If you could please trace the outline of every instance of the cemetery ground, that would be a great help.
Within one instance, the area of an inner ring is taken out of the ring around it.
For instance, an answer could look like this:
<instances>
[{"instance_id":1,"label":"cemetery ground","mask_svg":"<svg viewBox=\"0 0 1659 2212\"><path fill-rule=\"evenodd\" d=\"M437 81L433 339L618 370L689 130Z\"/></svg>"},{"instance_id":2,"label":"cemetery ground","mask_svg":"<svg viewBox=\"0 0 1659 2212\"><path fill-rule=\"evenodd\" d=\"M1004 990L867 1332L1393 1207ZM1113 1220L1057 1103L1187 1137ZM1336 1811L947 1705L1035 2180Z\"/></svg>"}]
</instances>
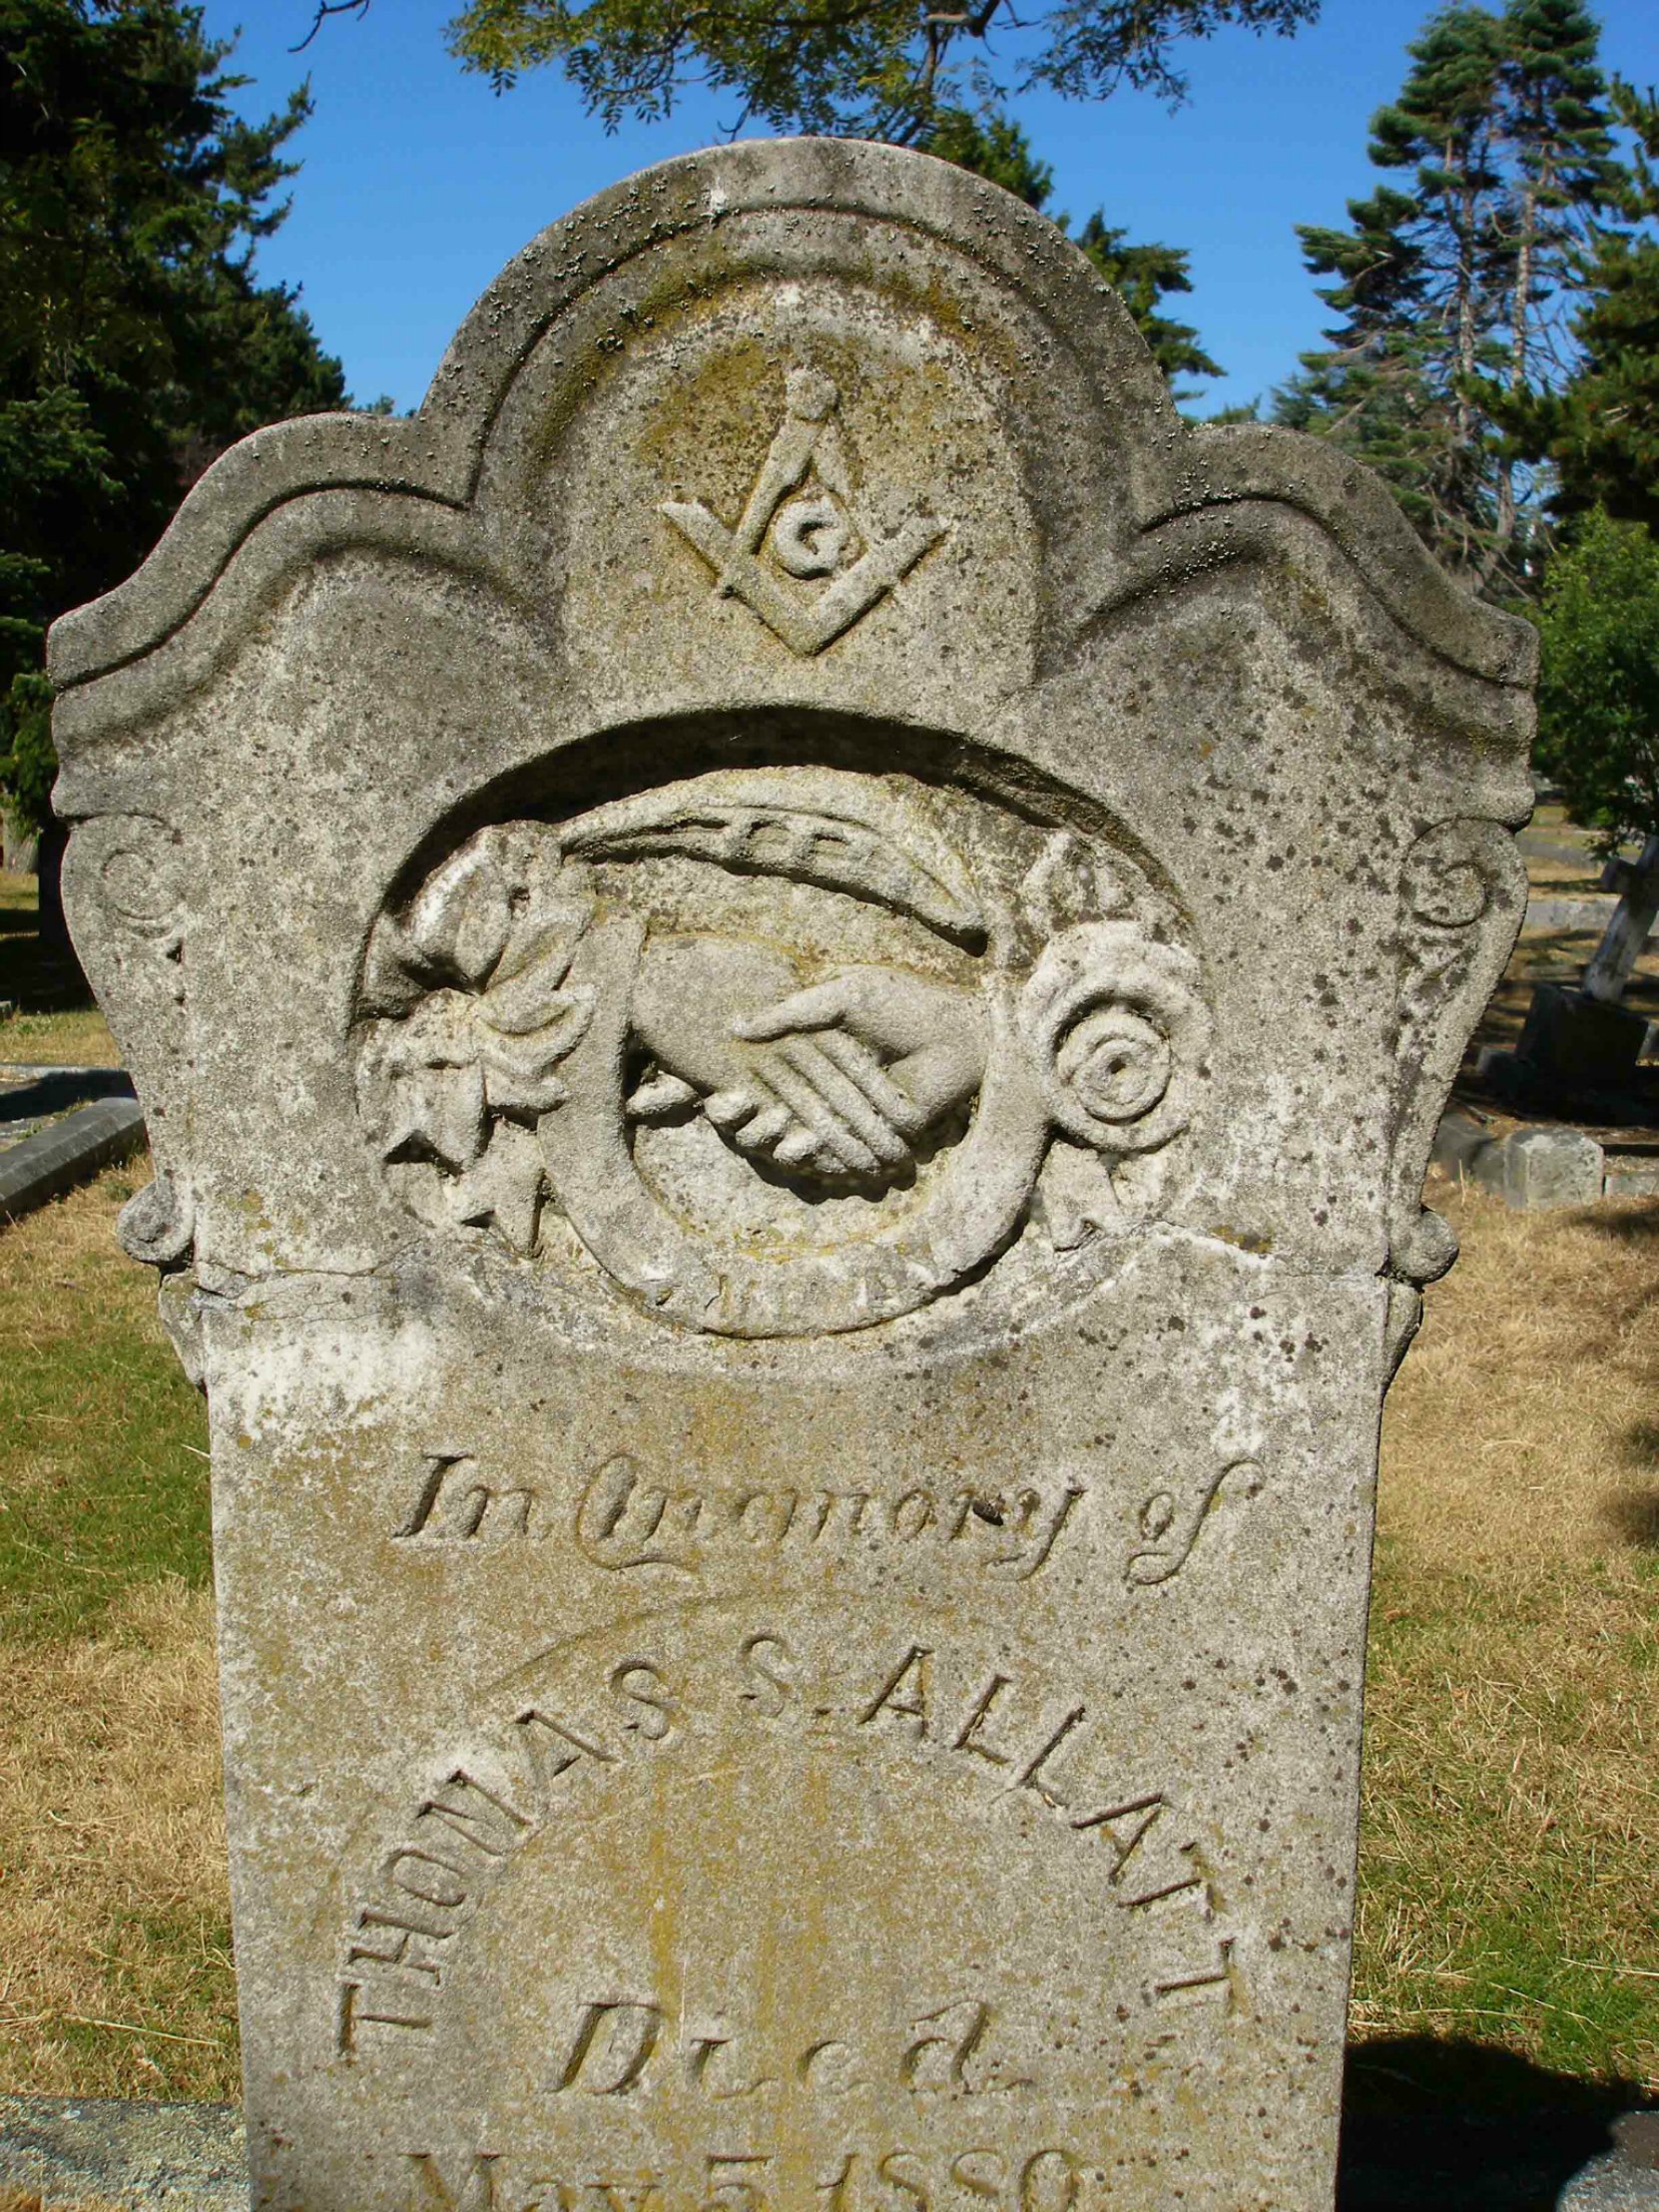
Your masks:
<instances>
[{"instance_id":1,"label":"cemetery ground","mask_svg":"<svg viewBox=\"0 0 1659 2212\"><path fill-rule=\"evenodd\" d=\"M38 891L35 877L0 869L0 1003L15 1009L0 1016L0 1062L61 1065L116 1066L121 1058L117 1046L75 963L42 946L38 926Z\"/></svg>"},{"instance_id":2,"label":"cemetery ground","mask_svg":"<svg viewBox=\"0 0 1659 2212\"><path fill-rule=\"evenodd\" d=\"M1437 1178L1429 1195L1457 1227L1463 1258L1427 1296L1427 1318L1385 1411L1374 1610L1350 2104L1366 2111L1613 2111L1659 2098L1659 1202L1527 1216ZM156 1322L153 1280L114 1244L114 1216L150 1171L141 1157L0 1234L0 2088L48 2094L234 2098L238 2085L234 1981L218 1785L205 1414ZM0 877L0 944L11 942L0 992L21 1006L0 1028L0 1060L111 1062L117 1055L99 1016L33 947L32 883ZM1575 973L1594 938L1536 931L1524 938L1481 1035L1512 1035L1531 976ZM1528 835L1536 886L1575 895L1595 882L1578 833L1545 818ZM1659 1014L1659 964L1649 957L1632 996Z\"/></svg>"},{"instance_id":3,"label":"cemetery ground","mask_svg":"<svg viewBox=\"0 0 1659 2212\"><path fill-rule=\"evenodd\" d=\"M1387 1405L1373 1640L1352 2093L1368 2105L1429 2109L1472 2096L1527 2104L1541 2094L1622 2106L1659 2094L1659 1953L1652 1936L1659 1868L1655 1687L1659 1673L1659 1206L1638 1202L1565 1216L1509 1214L1482 1193L1436 1190L1464 1242L1460 1266L1429 1294L1428 1321ZM113 1244L114 1215L147 1170L137 1161L9 1229L0 1241L0 1430L12 1443L0 1531L0 1662L9 1689L0 1726L0 2087L44 2093L230 2098L237 2088L234 1989L217 1785L205 1418L155 1321L153 1282Z\"/></svg>"}]
</instances>

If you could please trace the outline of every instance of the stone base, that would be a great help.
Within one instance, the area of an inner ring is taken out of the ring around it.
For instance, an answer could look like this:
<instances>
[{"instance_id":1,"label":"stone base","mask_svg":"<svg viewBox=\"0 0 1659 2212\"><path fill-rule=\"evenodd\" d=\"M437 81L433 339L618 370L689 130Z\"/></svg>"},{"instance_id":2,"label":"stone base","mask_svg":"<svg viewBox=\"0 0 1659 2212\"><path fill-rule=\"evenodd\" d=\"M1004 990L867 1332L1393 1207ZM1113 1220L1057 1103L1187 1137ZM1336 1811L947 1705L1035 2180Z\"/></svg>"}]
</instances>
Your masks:
<instances>
[{"instance_id":1,"label":"stone base","mask_svg":"<svg viewBox=\"0 0 1659 2212\"><path fill-rule=\"evenodd\" d=\"M1642 1199L1659 1197L1659 1146L1625 1146L1617 1149L1609 1148L1606 1154L1604 1182L1604 1195L1610 1199Z\"/></svg>"},{"instance_id":2,"label":"stone base","mask_svg":"<svg viewBox=\"0 0 1659 2212\"><path fill-rule=\"evenodd\" d=\"M1527 2122L1358 2116L1346 2122L1338 2212L1659 2212L1659 2114L1638 2112L1613 2123L1614 2149L1595 2153L1603 2132L1595 2122L1538 2115ZM11 2188L40 2196L46 2212L70 2212L86 2199L151 2212L248 2212L246 2153L241 2113L234 2105L0 2096L0 2194Z\"/></svg>"},{"instance_id":3,"label":"stone base","mask_svg":"<svg viewBox=\"0 0 1659 2212\"><path fill-rule=\"evenodd\" d=\"M1474 1180L1497 1191L1511 1208L1528 1211L1592 1205L1602 1199L1604 1156L1600 1144L1580 1130L1557 1127L1532 1127L1515 1130L1509 1136L1478 1151L1468 1169Z\"/></svg>"},{"instance_id":4,"label":"stone base","mask_svg":"<svg viewBox=\"0 0 1659 2212\"><path fill-rule=\"evenodd\" d=\"M1495 1192L1517 1211L1593 1205L1605 1195L1643 1196L1647 1187L1632 1174L1614 1191L1603 1147L1581 1130L1566 1127L1524 1126L1501 1138L1465 1114L1450 1112L1442 1120L1431 1151L1432 1162L1451 1175L1463 1177Z\"/></svg>"},{"instance_id":5,"label":"stone base","mask_svg":"<svg viewBox=\"0 0 1659 2212\"><path fill-rule=\"evenodd\" d=\"M141 1108L132 1099L104 1098L85 1106L0 1152L0 1221L18 1218L49 1203L108 1166L131 1156L145 1144L147 1131Z\"/></svg>"},{"instance_id":6,"label":"stone base","mask_svg":"<svg viewBox=\"0 0 1659 2212\"><path fill-rule=\"evenodd\" d=\"M0 2188L38 2195L49 2212L89 2201L117 2204L141 2212L249 2212L245 2134L240 2109L230 2105L108 2099L0 2096Z\"/></svg>"}]
</instances>

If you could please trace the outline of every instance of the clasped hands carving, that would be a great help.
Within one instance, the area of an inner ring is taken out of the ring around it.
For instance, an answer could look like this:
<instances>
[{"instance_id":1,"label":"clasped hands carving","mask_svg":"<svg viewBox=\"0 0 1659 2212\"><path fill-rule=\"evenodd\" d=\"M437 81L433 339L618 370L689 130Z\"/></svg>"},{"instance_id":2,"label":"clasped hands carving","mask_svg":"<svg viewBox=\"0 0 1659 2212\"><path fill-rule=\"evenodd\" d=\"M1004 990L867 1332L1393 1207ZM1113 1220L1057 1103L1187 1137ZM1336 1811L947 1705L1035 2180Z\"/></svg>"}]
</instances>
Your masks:
<instances>
[{"instance_id":1,"label":"clasped hands carving","mask_svg":"<svg viewBox=\"0 0 1659 2212\"><path fill-rule=\"evenodd\" d=\"M897 1176L912 1167L920 1142L981 1089L991 1045L992 1021L983 995L884 965L847 967L822 983L793 990L790 963L758 946L684 939L646 953L634 1001L634 1028L667 1073L629 1101L637 1116L694 1105L741 1148L786 1168L829 1176ZM1123 1155L1157 1149L1187 1125L1208 1027L1190 954L1146 938L1131 921L1098 921L1063 927L1045 945L1017 1000L1020 1041L1041 1081L1048 1120L1060 1133L1093 1150ZM772 1001L750 1013L758 991Z\"/></svg>"},{"instance_id":2,"label":"clasped hands carving","mask_svg":"<svg viewBox=\"0 0 1659 2212\"><path fill-rule=\"evenodd\" d=\"M659 1069L630 1096L629 1111L635 1120L667 1120L698 1110L741 1151L797 1174L826 1179L888 1179L908 1173L927 1131L975 1094L983 1078L989 1039L984 1013L971 993L884 965L852 966L804 989L786 957L752 941L680 938L646 946L633 995L632 1029Z\"/></svg>"},{"instance_id":3,"label":"clasped hands carving","mask_svg":"<svg viewBox=\"0 0 1659 2212\"><path fill-rule=\"evenodd\" d=\"M895 964L850 963L815 976L770 939L648 925L545 826L522 822L482 830L431 875L401 919L385 915L372 934L364 976L363 1098L382 1159L435 1167L448 1220L494 1224L521 1253L535 1249L541 1194L550 1185L586 1241L628 1285L681 1317L744 1334L810 1326L856 1327L936 1295L999 1249L1023 1219L1051 1137L1065 1138L1105 1163L1158 1149L1187 1127L1206 1069L1209 1022L1194 957L1135 919L1106 862L1070 833L1056 832L997 921L973 982L943 981ZM749 1262L700 1260L641 1181L624 1128L700 1117L766 1176L872 1196L910 1180L929 1151L948 1145L951 1196L877 1232L884 1244L846 1246L848 1272L830 1257L798 1265L801 1280L745 1274ZM800 1295L800 1312L772 1312L779 1285Z\"/></svg>"}]
</instances>

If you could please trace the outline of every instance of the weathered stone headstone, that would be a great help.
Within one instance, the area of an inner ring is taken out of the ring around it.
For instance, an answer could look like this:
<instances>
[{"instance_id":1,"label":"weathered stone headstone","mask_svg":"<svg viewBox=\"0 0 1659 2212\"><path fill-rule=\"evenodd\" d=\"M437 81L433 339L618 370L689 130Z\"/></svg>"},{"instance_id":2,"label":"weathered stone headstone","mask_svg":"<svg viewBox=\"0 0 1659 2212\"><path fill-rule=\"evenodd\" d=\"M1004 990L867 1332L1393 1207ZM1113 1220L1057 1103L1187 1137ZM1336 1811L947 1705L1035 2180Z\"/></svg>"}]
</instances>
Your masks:
<instances>
[{"instance_id":1,"label":"weathered stone headstone","mask_svg":"<svg viewBox=\"0 0 1659 2212\"><path fill-rule=\"evenodd\" d=\"M1378 485L1330 451L1274 431L1186 429L1122 307L1056 230L993 189L919 156L812 141L735 147L650 171L545 232L484 296L414 420L320 418L262 432L210 471L141 575L54 636L73 926L138 1080L160 1172L126 1223L210 1400L234 1890L256 2203L289 2212L557 2206L576 2212L1041 2212L1330 2204L1351 1938L1362 1677L1378 1417L1386 1378L1452 1242L1418 1197L1443 1093L1521 914L1529 630L1467 600L1432 567Z\"/></svg>"},{"instance_id":2,"label":"weathered stone headstone","mask_svg":"<svg viewBox=\"0 0 1659 2212\"><path fill-rule=\"evenodd\" d=\"M1509 1206L1521 1210L1546 1210L1595 1204L1602 1196L1605 1158L1602 1146L1582 1130L1553 1126L1522 1126L1496 1142L1486 1144L1471 1161L1473 1178L1501 1195Z\"/></svg>"},{"instance_id":3,"label":"weathered stone headstone","mask_svg":"<svg viewBox=\"0 0 1659 2212\"><path fill-rule=\"evenodd\" d=\"M1603 889L1619 892L1578 988L1547 981L1535 984L1515 1051L1483 1053L1481 1070L1499 1091L1521 1100L1550 1098L1608 1120L1642 1119L1638 1064L1648 1053L1651 1026L1647 1018L1621 1001L1659 916L1659 837L1649 835L1636 862L1609 858L1600 881ZM1578 906L1577 919L1601 917L1578 901L1530 901L1527 920L1536 926L1541 905ZM1573 915L1563 912L1556 925L1570 925Z\"/></svg>"}]
</instances>

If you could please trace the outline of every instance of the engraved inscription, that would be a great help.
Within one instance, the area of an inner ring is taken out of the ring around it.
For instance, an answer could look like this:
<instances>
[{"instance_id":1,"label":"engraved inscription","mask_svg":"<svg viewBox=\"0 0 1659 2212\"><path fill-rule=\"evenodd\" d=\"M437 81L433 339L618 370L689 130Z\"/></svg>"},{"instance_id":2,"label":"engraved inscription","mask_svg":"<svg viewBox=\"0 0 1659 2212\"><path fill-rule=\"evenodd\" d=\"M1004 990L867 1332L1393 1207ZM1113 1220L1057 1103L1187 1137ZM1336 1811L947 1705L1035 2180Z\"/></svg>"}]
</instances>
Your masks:
<instances>
[{"instance_id":1,"label":"engraved inscription","mask_svg":"<svg viewBox=\"0 0 1659 2212\"><path fill-rule=\"evenodd\" d=\"M960 2208L991 2205L1001 2212L1071 2212L1107 2203L1104 2167L1067 2147L1049 2144L1026 2150L971 2143L958 2151L855 2147L830 2156L829 2168L803 2192L791 2192L779 2179L776 2153L713 2149L677 2168L613 2168L591 2173L572 2163L551 2174L545 2161L496 2151L445 2162L425 2149L402 2152L410 2170L410 2212L926 2212L936 2202Z\"/></svg>"},{"instance_id":2,"label":"engraved inscription","mask_svg":"<svg viewBox=\"0 0 1659 2212\"><path fill-rule=\"evenodd\" d=\"M1164 1487L1151 1492L1139 1508L1138 1529L1143 1545L1132 1553L1125 1569L1125 1580L1133 1585L1158 1585L1173 1579L1187 1563L1201 1532L1224 1491L1254 1498L1265 1482L1260 1465L1254 1459L1242 1458L1222 1466L1195 1499L1184 1505L1175 1492Z\"/></svg>"},{"instance_id":3,"label":"engraved inscription","mask_svg":"<svg viewBox=\"0 0 1659 2212\"><path fill-rule=\"evenodd\" d=\"M758 1482L727 1486L711 1480L664 1481L626 1450L604 1457L582 1485L568 1522L576 1547L591 1564L611 1573L704 1574L724 1565L803 1564L889 1553L926 1557L1012 1583L1031 1581L1047 1568L1063 1538L1087 1512L1090 1487L1073 1469L1002 1490L987 1484L910 1483L902 1489L843 1483L814 1487ZM563 1526L544 1481L508 1479L483 1467L470 1452L427 1453L392 1540L479 1546L548 1539ZM1260 1495L1267 1479L1259 1459L1242 1457L1225 1461L1208 1477L1180 1488L1162 1485L1144 1495L1136 1510L1122 1579L1132 1588L1158 1587L1180 1575L1223 1498L1243 1504Z\"/></svg>"},{"instance_id":4,"label":"engraved inscription","mask_svg":"<svg viewBox=\"0 0 1659 2212\"><path fill-rule=\"evenodd\" d=\"M556 1788L573 1770L616 1765L618 1755L552 1715L530 1706L514 1716L510 1732L516 1755L510 1761L523 1806L465 1770L456 1770L416 1809L402 1841L382 1859L371 1898L356 1910L338 1987L334 2040L339 2057L352 2062L363 2048L365 2030L431 2033L435 1995L444 1981L444 1948L462 1929L511 1857L563 1804L565 1793Z\"/></svg>"},{"instance_id":5,"label":"engraved inscription","mask_svg":"<svg viewBox=\"0 0 1659 2212\"><path fill-rule=\"evenodd\" d=\"M664 503L661 511L715 572L717 596L739 598L799 657L814 657L854 625L897 585L947 531L946 522L918 514L887 536L880 535L859 508L846 443L836 418L841 393L831 378L800 364L785 372L785 412L736 527L729 529L701 501ZM816 597L796 590L785 578L824 585Z\"/></svg>"},{"instance_id":6,"label":"engraved inscription","mask_svg":"<svg viewBox=\"0 0 1659 2212\"><path fill-rule=\"evenodd\" d=\"M598 1468L582 1493L575 1520L577 1546L595 1564L617 1572L655 1567L695 1574L717 1559L835 1557L861 1550L929 1551L1012 1581L1028 1581L1042 1570L1088 1491L1077 1482L1034 1483L1009 1491L915 1485L890 1495L852 1486L816 1488L692 1485L670 1488L651 1479L628 1454L616 1454Z\"/></svg>"},{"instance_id":7,"label":"engraved inscription","mask_svg":"<svg viewBox=\"0 0 1659 2212\"><path fill-rule=\"evenodd\" d=\"M904 2026L850 2040L840 2036L806 2036L785 2049L751 2049L752 2038L729 2031L710 2033L687 2023L682 2002L677 2023L659 1999L581 1999L565 2053L548 2083L555 2095L570 2092L600 2098L625 2098L652 2075L671 2074L709 2101L728 2104L772 2089L796 2087L834 2099L873 2085L901 2088L920 2098L936 2094L967 2098L1009 2094L1037 2087L1032 2076L1010 2073L998 2053L996 2007L969 1995L920 2013Z\"/></svg>"},{"instance_id":8,"label":"engraved inscription","mask_svg":"<svg viewBox=\"0 0 1659 2212\"><path fill-rule=\"evenodd\" d=\"M539 1535L544 1531L536 1515L541 1493L534 1485L494 1483L481 1477L477 1461L469 1454L430 1453L408 1518L395 1532L395 1540L406 1541L415 1538L470 1540Z\"/></svg>"},{"instance_id":9,"label":"engraved inscription","mask_svg":"<svg viewBox=\"0 0 1659 2212\"><path fill-rule=\"evenodd\" d=\"M657 1569L696 1575L724 1562L807 1561L889 1551L910 1555L929 1554L997 1579L1024 1582L1042 1572L1089 1493L1080 1480L1039 1478L1014 1489L916 1484L886 1492L864 1487L724 1486L709 1482L667 1485L652 1477L631 1454L618 1452L602 1461L581 1489L571 1524L576 1547L592 1564L612 1573ZM394 1531L394 1540L488 1545L518 1539L544 1541L558 1526L542 1483L487 1476L470 1453L429 1453L406 1515Z\"/></svg>"},{"instance_id":10,"label":"engraved inscription","mask_svg":"<svg viewBox=\"0 0 1659 2212\"><path fill-rule=\"evenodd\" d=\"M526 1844L552 1821L573 1817L584 1792L642 1757L705 1734L710 1716L727 1709L765 1726L833 1724L861 1741L919 1749L990 1785L1003 1807L1050 1821L1098 1856L1104 1905L1169 1925L1170 1960L1150 1973L1142 1994L1154 2007L1208 1995L1232 2010L1237 1980L1230 1936L1216 1935L1195 1962L1183 1926L1213 1930L1220 1914L1205 1856L1195 1838L1182 1837L1168 1792L1128 1781L1088 1699L1058 1697L1001 1668L976 1677L934 1645L913 1642L881 1668L853 1658L843 1680L811 1679L786 1634L763 1626L740 1638L709 1681L680 1678L660 1657L639 1652L609 1667L592 1687L602 1720L542 1703L525 1706L492 1732L489 1755L479 1766L453 1769L424 1797L378 1865L371 1889L351 1918L335 2007L335 2053L349 2063L385 2041L432 2033L452 1945ZM548 2088L620 2096L664 2070L653 2067L668 2011L656 1993L619 1990L583 1996ZM758 2097L801 2090L834 2098L859 2078L859 2057L842 2039L827 2038L752 2066L726 2029L701 2028L690 2046L695 2085L715 2095L747 2080ZM985 1999L952 2000L915 2020L916 2033L896 2061L907 2084L1014 2089L1026 2079L994 2068L985 2045L994 2021ZM664 2058L682 2045L686 2012L682 1995Z\"/></svg>"}]
</instances>

